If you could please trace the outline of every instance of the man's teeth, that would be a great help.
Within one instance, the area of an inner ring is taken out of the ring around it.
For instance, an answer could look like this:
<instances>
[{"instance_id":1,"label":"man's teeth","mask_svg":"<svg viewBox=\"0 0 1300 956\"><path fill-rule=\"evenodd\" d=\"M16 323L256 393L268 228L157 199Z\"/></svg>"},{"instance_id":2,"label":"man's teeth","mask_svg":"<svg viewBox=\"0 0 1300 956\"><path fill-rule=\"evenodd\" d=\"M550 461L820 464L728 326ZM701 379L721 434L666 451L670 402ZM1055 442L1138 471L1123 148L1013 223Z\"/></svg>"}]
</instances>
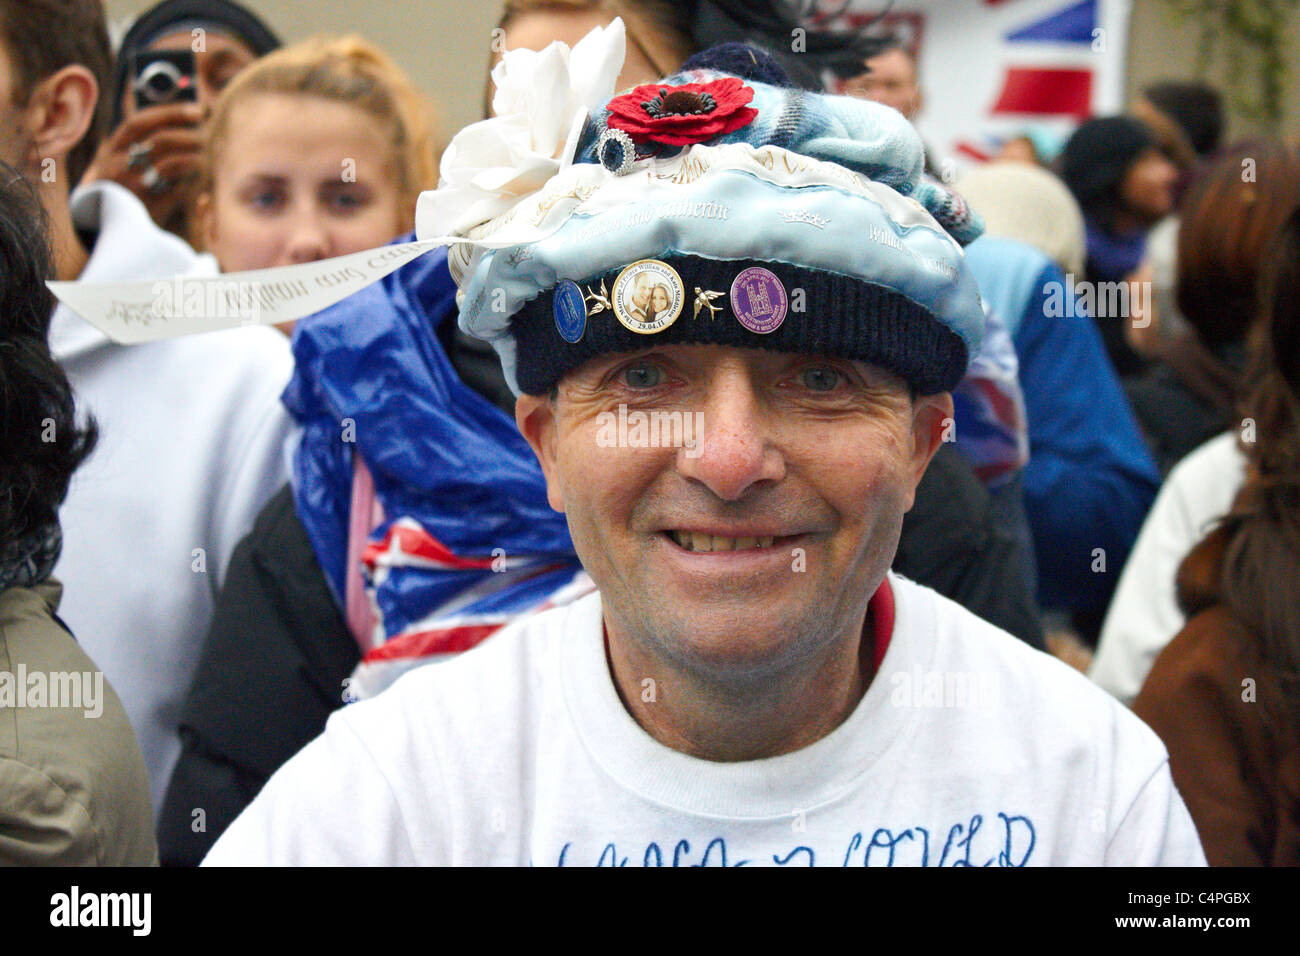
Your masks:
<instances>
[{"instance_id":1,"label":"man's teeth","mask_svg":"<svg viewBox=\"0 0 1300 956\"><path fill-rule=\"evenodd\" d=\"M702 552L739 550L770 547L775 539L774 536L748 537L732 538L701 533L677 531L673 530L670 534L676 543L687 550Z\"/></svg>"}]
</instances>

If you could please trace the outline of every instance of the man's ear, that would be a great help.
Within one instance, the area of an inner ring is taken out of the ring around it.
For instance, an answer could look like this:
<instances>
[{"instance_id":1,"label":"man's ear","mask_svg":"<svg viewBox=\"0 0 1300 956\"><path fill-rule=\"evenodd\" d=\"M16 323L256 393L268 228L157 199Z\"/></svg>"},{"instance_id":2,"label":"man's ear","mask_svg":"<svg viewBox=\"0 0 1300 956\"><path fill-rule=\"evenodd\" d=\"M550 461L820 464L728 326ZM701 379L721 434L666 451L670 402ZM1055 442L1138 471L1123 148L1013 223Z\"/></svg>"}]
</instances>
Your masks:
<instances>
[{"instance_id":1,"label":"man's ear","mask_svg":"<svg viewBox=\"0 0 1300 956\"><path fill-rule=\"evenodd\" d=\"M913 403L912 431L911 480L906 508L910 510L914 500L915 490L932 458L944 440L953 440L954 416L954 404L950 393L945 392L932 395L917 397Z\"/></svg>"},{"instance_id":2,"label":"man's ear","mask_svg":"<svg viewBox=\"0 0 1300 956\"><path fill-rule=\"evenodd\" d=\"M24 113L24 120L35 155L28 158L34 169L45 159L53 158L61 174L69 155L85 137L94 121L99 89L93 73L83 66L72 64L64 67L42 80L33 90Z\"/></svg>"},{"instance_id":3,"label":"man's ear","mask_svg":"<svg viewBox=\"0 0 1300 956\"><path fill-rule=\"evenodd\" d=\"M557 448L557 437L555 415L556 401L553 397L526 395L518 397L516 404L516 424L538 459L546 479L548 502L555 511L564 513L563 493L560 488L556 454Z\"/></svg>"}]
</instances>

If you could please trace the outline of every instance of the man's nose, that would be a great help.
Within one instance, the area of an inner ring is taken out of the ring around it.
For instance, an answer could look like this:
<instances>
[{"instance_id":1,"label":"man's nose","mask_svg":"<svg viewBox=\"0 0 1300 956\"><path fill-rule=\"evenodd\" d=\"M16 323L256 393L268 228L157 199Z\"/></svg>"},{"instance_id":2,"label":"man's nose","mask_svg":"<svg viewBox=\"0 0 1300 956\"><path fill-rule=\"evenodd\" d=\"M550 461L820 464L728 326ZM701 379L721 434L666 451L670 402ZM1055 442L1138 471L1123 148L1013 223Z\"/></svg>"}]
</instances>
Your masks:
<instances>
[{"instance_id":1,"label":"man's nose","mask_svg":"<svg viewBox=\"0 0 1300 956\"><path fill-rule=\"evenodd\" d=\"M784 458L773 440L771 418L759 399L749 375L741 368L716 374L711 381L705 401L690 412L694 444L678 451L678 473L704 485L720 499L730 501L740 500L753 486L781 481L785 474Z\"/></svg>"}]
</instances>

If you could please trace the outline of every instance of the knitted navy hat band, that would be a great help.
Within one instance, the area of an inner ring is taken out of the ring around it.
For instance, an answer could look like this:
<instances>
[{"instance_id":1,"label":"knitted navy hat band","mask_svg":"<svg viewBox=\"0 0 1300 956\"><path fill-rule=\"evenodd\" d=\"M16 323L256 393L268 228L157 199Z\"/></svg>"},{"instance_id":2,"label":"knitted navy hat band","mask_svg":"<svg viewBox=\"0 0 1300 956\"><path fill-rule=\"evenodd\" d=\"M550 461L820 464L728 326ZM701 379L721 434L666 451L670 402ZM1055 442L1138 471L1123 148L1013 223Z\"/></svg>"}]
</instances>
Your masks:
<instances>
[{"instance_id":1,"label":"knitted navy hat band","mask_svg":"<svg viewBox=\"0 0 1300 956\"><path fill-rule=\"evenodd\" d=\"M968 360L965 342L924 307L885 286L842 275L775 262L752 260L717 260L683 255L658 257L680 274L687 295L680 316L670 325L653 334L640 334L625 327L608 308L596 312L589 306L585 331L577 344L564 340L553 317L555 289L546 290L513 315L510 328L517 342L519 388L526 394L545 394L568 372L602 354L638 351L666 344L713 344L785 352L824 355L873 363L893 372L923 395L951 390L965 374ZM792 297L791 310L797 315L766 335L751 331L733 315L728 292L736 275L753 266L772 272ZM578 282L584 292L596 293L603 281L607 290L621 270L612 270ZM711 304L695 310L696 289L721 293Z\"/></svg>"}]
</instances>

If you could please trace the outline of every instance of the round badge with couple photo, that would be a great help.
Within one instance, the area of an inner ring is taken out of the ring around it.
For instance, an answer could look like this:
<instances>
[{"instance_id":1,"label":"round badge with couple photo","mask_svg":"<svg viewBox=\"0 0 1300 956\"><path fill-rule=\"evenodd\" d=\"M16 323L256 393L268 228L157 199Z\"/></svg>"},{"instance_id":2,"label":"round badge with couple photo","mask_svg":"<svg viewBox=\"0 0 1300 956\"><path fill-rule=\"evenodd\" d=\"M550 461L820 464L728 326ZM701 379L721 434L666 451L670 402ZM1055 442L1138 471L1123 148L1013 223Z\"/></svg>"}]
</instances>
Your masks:
<instances>
[{"instance_id":1,"label":"round badge with couple photo","mask_svg":"<svg viewBox=\"0 0 1300 956\"><path fill-rule=\"evenodd\" d=\"M668 264L656 259L643 259L628 265L618 276L613 285L611 301L616 318L625 327L638 334L652 334L670 326L681 314L685 300L685 287L679 274Z\"/></svg>"}]
</instances>

